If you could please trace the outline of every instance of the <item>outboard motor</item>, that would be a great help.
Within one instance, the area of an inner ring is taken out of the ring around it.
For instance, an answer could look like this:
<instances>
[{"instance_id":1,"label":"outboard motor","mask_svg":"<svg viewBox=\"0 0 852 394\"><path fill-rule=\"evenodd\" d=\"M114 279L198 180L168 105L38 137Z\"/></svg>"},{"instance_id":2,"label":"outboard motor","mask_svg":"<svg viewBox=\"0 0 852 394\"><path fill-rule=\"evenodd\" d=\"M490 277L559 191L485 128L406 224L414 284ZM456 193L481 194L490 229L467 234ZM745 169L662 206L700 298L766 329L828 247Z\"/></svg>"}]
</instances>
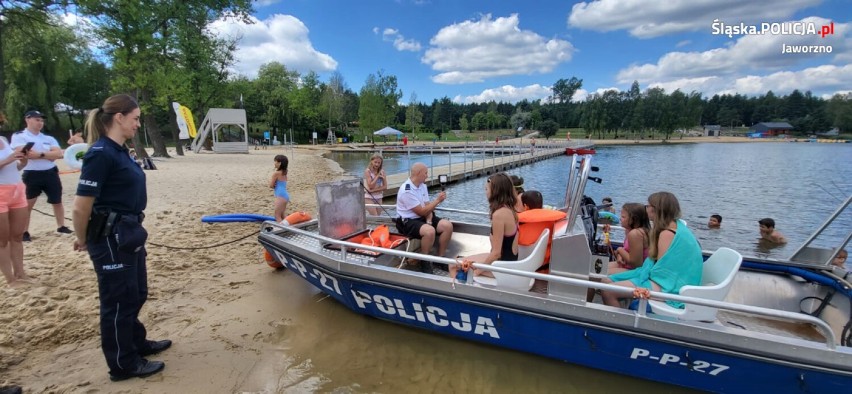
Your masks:
<instances>
[{"instance_id":1,"label":"outboard motor","mask_svg":"<svg viewBox=\"0 0 852 394\"><path fill-rule=\"evenodd\" d=\"M597 237L598 209L594 200L590 197L584 195L581 204L581 209L582 219L585 230L589 237L589 246L591 251L597 251Z\"/></svg>"}]
</instances>

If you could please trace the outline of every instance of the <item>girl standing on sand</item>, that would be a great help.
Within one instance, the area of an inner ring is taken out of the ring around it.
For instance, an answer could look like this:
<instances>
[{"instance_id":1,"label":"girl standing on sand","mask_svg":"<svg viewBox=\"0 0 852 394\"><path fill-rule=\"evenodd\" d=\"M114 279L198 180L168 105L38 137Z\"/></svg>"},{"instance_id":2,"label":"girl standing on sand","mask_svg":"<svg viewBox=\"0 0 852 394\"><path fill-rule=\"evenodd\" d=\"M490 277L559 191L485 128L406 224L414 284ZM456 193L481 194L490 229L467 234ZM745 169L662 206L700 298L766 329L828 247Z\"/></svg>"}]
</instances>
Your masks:
<instances>
[{"instance_id":1,"label":"girl standing on sand","mask_svg":"<svg viewBox=\"0 0 852 394\"><path fill-rule=\"evenodd\" d=\"M288 160L286 156L282 155L276 155L274 159L275 166L275 170L270 180L269 185L270 188L274 189L275 203L274 201L275 213L275 220L278 222L282 222L285 218L286 208L290 200L290 197L287 191L287 176Z\"/></svg>"},{"instance_id":2,"label":"girl standing on sand","mask_svg":"<svg viewBox=\"0 0 852 394\"><path fill-rule=\"evenodd\" d=\"M24 271L22 235L29 220L29 215L25 193L25 187L22 181L20 170L28 163L24 145L12 150L5 137L0 137L0 270L10 286L16 286L27 282L29 278Z\"/></svg>"}]
</instances>

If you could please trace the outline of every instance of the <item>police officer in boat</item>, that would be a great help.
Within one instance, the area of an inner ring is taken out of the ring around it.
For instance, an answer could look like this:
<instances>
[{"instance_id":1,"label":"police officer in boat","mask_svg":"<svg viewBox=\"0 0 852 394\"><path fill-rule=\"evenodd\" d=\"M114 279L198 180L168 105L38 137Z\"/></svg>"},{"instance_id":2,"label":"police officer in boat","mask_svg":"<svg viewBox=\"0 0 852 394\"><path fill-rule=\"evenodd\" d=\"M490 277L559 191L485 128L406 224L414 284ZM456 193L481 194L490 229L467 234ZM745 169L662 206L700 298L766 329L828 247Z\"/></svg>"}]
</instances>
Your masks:
<instances>
[{"instance_id":1,"label":"police officer in boat","mask_svg":"<svg viewBox=\"0 0 852 394\"><path fill-rule=\"evenodd\" d=\"M162 361L148 361L144 357L162 352L171 346L171 340L152 341L146 338L146 329L138 319L138 315L148 296L145 243L148 235L142 226L147 200L145 172L131 159L125 143L135 135L140 125L140 110L136 101L129 95L122 94L109 97L102 106L89 112L86 124L86 132L91 146L85 154L73 209L73 220L76 237L73 248L78 251L88 251L97 275L100 300L100 324L102 349L108 366L110 380L117 381L156 374L165 368Z\"/></svg>"},{"instance_id":2,"label":"police officer in boat","mask_svg":"<svg viewBox=\"0 0 852 394\"><path fill-rule=\"evenodd\" d=\"M414 163L411 168L409 179L401 185L397 195L396 209L401 218L397 224L398 230L404 235L410 238L416 238L421 240L421 253L429 254L437 236L438 239L438 256L444 256L453 232L453 225L449 220L440 218L434 212L436 207L447 198L444 191L439 193L435 200L429 200L428 190L425 182L428 178L428 169L424 163ZM431 272L431 264L422 261L420 267L423 272Z\"/></svg>"}]
</instances>

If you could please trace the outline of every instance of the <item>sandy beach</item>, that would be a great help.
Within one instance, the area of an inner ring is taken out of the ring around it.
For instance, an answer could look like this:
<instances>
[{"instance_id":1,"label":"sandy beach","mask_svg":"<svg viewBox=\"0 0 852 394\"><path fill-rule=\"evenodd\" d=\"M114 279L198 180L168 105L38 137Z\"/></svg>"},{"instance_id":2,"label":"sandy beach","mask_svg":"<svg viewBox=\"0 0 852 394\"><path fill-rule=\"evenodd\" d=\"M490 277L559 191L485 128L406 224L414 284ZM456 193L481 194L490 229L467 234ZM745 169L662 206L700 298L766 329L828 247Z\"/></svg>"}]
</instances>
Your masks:
<instances>
[{"instance_id":1,"label":"sandy beach","mask_svg":"<svg viewBox=\"0 0 852 394\"><path fill-rule=\"evenodd\" d=\"M201 224L203 215L243 212L273 215L273 197L267 183L272 171L274 154L287 154L290 160L288 189L293 199L287 211L303 210L315 213L315 183L338 178L343 172L337 164L321 157L322 150L307 149L285 150L268 149L241 155L193 154L156 161L157 171L147 171L148 205L145 226L149 232L147 265L150 296L139 317L149 330L149 338L174 340L173 348L152 358L167 362L165 371L152 377L111 384L100 347L96 277L87 254L72 251L73 236L56 233L54 218L34 211L29 229L34 241L25 244L25 267L35 283L15 290L0 283L0 385L20 384L25 392L82 393L105 392L277 392L276 383L267 377L282 375L272 370L288 368L282 361L283 350L270 342L288 325L294 303L281 300L312 297L317 293L298 283L284 271L274 271L263 262L262 250L254 235L226 246L197 250L176 250L152 245L157 244L188 248L211 245L253 234L260 228L256 223ZM64 204L68 218L79 173L62 174ZM38 211L53 214L43 195L35 206Z\"/></svg>"}]
</instances>

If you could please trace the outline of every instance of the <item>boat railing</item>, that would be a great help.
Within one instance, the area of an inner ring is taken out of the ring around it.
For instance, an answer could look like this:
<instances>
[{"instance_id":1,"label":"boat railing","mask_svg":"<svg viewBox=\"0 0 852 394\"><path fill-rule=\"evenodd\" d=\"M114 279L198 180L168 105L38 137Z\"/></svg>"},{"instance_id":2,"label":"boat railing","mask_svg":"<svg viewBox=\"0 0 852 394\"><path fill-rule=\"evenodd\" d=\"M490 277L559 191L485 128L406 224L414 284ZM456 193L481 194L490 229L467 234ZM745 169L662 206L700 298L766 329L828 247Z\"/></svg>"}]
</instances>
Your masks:
<instances>
[{"instance_id":1,"label":"boat railing","mask_svg":"<svg viewBox=\"0 0 852 394\"><path fill-rule=\"evenodd\" d=\"M464 210L451 208L436 207L435 210L441 212L457 213L474 215L478 216L482 216L487 218L489 215L487 212L479 211ZM383 212L390 214L387 210L396 210L396 205L378 204L365 204L365 207L370 208L382 208ZM379 216L385 216L380 214Z\"/></svg>"},{"instance_id":2,"label":"boat railing","mask_svg":"<svg viewBox=\"0 0 852 394\"><path fill-rule=\"evenodd\" d=\"M820 331L824 338L827 348L832 350L836 349L836 338L830 326L824 321L813 316L797 313L766 308L684 296L654 291L650 291L650 296L655 299L693 304L724 310L761 316L771 319L812 324ZM263 229L277 228L300 235L316 239L320 242L340 246L343 262L347 262L347 248L359 249L401 257L448 265L461 264L460 260L365 245L327 237L295 227L268 221L263 223ZM482 270L520 276L535 279L614 292L624 296L632 296L634 289L598 282L590 281L584 278L575 278L515 270L486 264L474 263L473 267ZM648 318L646 311L648 305L647 300L640 298L633 325L637 328L641 318ZM353 264L370 265L368 260L365 264L360 260Z\"/></svg>"},{"instance_id":3,"label":"boat railing","mask_svg":"<svg viewBox=\"0 0 852 394\"><path fill-rule=\"evenodd\" d=\"M802 259L808 260L810 249L810 245L845 211L852 201L852 194L818 227L818 228L803 244L792 253L789 259L790 260L794 261ZM826 257L822 256L825 260L819 262L826 266L830 266L831 262L841 250L845 248L852 238L852 231L849 231L846 235L842 242L831 254Z\"/></svg>"}]
</instances>

